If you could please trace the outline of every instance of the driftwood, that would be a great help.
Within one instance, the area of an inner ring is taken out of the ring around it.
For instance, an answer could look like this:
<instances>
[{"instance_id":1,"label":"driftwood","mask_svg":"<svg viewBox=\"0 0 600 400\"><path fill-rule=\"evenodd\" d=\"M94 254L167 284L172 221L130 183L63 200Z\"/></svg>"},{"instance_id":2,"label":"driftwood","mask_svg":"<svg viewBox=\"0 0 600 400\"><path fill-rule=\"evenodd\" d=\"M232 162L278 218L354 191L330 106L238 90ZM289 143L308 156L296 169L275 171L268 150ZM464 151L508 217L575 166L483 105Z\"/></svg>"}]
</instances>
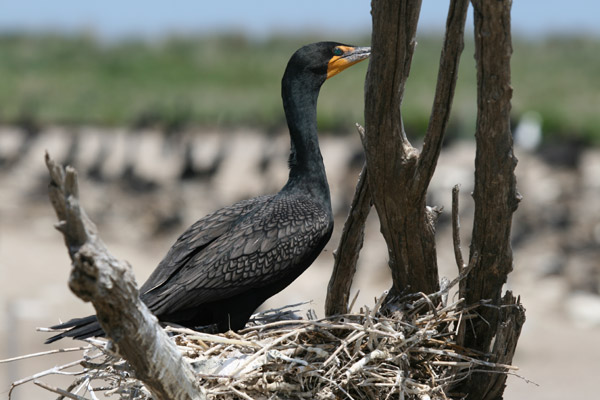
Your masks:
<instances>
[{"instance_id":1,"label":"driftwood","mask_svg":"<svg viewBox=\"0 0 600 400\"><path fill-rule=\"evenodd\" d=\"M49 189L49 195L59 221L56 227L63 234L72 262L72 269L68 285L74 293L84 301L91 301L94 306L99 322L111 341L110 345L114 351L126 359L135 371L136 376L145 383L152 393L159 399L201 399L205 397L196 385L192 369L160 326L157 320L140 300L134 276L128 263L117 260L108 251L98 236L96 227L79 204L79 194L76 171L69 167L63 168L46 155L46 162L51 178Z\"/></svg>"}]
</instances>

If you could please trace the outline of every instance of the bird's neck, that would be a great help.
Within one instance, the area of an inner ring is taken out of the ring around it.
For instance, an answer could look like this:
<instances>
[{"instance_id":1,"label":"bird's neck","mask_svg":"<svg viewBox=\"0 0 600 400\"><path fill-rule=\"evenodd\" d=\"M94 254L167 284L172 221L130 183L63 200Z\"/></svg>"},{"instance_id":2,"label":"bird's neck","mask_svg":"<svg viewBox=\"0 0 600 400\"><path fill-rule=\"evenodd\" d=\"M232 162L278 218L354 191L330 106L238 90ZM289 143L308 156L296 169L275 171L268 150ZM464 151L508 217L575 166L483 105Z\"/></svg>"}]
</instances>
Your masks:
<instances>
[{"instance_id":1,"label":"bird's neck","mask_svg":"<svg viewBox=\"0 0 600 400\"><path fill-rule=\"evenodd\" d=\"M313 87L301 81L294 80L285 82L285 79L282 86L282 95L284 108L291 139L291 150L289 162L290 171L289 178L286 188L293 187L300 187L306 190L310 194L320 197L325 201L330 202L329 189L322 157L319 146L317 131L317 101L320 85Z\"/></svg>"}]
</instances>

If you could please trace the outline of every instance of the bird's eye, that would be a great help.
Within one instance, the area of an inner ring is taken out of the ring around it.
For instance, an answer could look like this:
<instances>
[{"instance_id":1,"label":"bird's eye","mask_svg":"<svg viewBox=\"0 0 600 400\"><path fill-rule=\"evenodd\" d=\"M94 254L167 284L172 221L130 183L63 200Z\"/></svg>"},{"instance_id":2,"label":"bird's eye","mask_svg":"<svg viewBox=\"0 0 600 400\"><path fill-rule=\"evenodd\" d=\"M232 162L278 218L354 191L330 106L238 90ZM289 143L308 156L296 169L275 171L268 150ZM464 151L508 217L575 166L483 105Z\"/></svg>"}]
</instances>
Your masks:
<instances>
[{"instance_id":1,"label":"bird's eye","mask_svg":"<svg viewBox=\"0 0 600 400\"><path fill-rule=\"evenodd\" d=\"M336 56L342 56L344 52L343 51L341 48L337 47L335 47L333 51L333 54Z\"/></svg>"}]
</instances>

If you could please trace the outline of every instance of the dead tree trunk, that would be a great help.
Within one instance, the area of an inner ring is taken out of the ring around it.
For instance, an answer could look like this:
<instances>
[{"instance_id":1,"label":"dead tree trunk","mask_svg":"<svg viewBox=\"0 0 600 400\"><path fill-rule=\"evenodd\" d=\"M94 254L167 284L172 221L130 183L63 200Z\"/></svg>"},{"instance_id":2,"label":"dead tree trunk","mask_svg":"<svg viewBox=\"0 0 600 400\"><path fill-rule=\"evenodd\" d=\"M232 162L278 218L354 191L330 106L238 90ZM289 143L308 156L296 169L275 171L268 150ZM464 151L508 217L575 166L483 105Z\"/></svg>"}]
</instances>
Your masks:
<instances>
[{"instance_id":1,"label":"dead tree trunk","mask_svg":"<svg viewBox=\"0 0 600 400\"><path fill-rule=\"evenodd\" d=\"M510 25L511 0L497 1L473 0L475 31L475 55L477 66L477 104L478 108L476 134L475 185L473 195L475 203L475 212L470 251L470 259L474 267L460 286L460 293L467 305L487 302L477 310L482 317L462 324L458 343L466 348L473 349L489 355L491 362L511 363L525 318L524 309L509 291L502 298L502 288L513 267L513 260L510 239L512 215L516 209L521 197L516 188L516 178L514 172L517 160L513 153L513 143L510 128L510 115L512 91L510 84L510 60L512 52ZM458 392L479 399L501 399L507 375L499 374L474 373L457 388Z\"/></svg>"},{"instance_id":2,"label":"dead tree trunk","mask_svg":"<svg viewBox=\"0 0 600 400\"><path fill-rule=\"evenodd\" d=\"M373 28L372 39L372 54L369 66L365 90L366 158L369 171L368 182L375 207L379 216L382 233L388 246L389 262L393 279L392 295L417 292L432 293L439 289L434 228L437 211L426 206L427 189L436 165L449 116L457 77L459 58L463 48L463 36L468 0L452 1L450 5L434 103L423 147L421 152L410 144L403 129L400 107L415 45L415 36L421 2L417 0L400 1L392 0L373 0L372 5Z\"/></svg>"}]
</instances>

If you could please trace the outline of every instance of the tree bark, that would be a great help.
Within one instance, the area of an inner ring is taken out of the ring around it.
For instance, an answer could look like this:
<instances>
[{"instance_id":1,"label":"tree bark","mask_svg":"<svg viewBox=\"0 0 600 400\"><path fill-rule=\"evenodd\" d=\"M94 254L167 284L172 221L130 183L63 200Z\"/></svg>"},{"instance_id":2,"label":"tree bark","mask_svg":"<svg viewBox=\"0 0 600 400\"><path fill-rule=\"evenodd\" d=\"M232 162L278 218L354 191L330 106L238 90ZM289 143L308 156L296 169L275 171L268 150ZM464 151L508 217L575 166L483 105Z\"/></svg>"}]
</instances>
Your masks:
<instances>
[{"instance_id":1,"label":"tree bark","mask_svg":"<svg viewBox=\"0 0 600 400\"><path fill-rule=\"evenodd\" d=\"M416 292L433 293L439 289L434 223L436 212L426 206L426 195L428 186L436 165L449 116L457 77L459 58L463 48L463 36L468 0L451 1L449 10L434 102L422 153L411 145L404 132L400 108L415 46L415 36L421 1L372 0L373 31L372 36L372 51L365 90L366 158L369 171L368 182L381 225L381 231L387 243L393 282L390 296Z\"/></svg>"},{"instance_id":2,"label":"tree bark","mask_svg":"<svg viewBox=\"0 0 600 400\"><path fill-rule=\"evenodd\" d=\"M84 301L91 301L95 308L100 324L119 354L130 363L138 378L144 382L157 399L204 399L205 397L196 383L192 368L183 358L181 353L160 326L157 320L140 300L135 278L128 263L114 259L98 236L96 227L79 204L77 176L75 170L69 167L65 169L56 163L46 154L46 162L50 175L49 195L59 221L56 227L63 234L72 262L72 267L69 283L71 290Z\"/></svg>"},{"instance_id":3,"label":"tree bark","mask_svg":"<svg viewBox=\"0 0 600 400\"><path fill-rule=\"evenodd\" d=\"M475 31L475 55L477 66L477 102L478 108L476 134L475 186L473 194L475 209L470 255L474 268L460 286L460 292L465 298L466 305L487 302L477 310L481 317L462 324L459 339L459 345L490 355L490 361L510 364L525 317L523 308L510 292L501 298L503 284L514 267L510 239L512 215L516 209L521 197L517 191L514 171L517 161L514 155L510 123L512 89L510 85L510 59L512 51L510 27L511 0L495 1L473 0ZM502 374L474 373L457 388L458 392L479 399L500 399L504 390L506 375Z\"/></svg>"}]
</instances>

